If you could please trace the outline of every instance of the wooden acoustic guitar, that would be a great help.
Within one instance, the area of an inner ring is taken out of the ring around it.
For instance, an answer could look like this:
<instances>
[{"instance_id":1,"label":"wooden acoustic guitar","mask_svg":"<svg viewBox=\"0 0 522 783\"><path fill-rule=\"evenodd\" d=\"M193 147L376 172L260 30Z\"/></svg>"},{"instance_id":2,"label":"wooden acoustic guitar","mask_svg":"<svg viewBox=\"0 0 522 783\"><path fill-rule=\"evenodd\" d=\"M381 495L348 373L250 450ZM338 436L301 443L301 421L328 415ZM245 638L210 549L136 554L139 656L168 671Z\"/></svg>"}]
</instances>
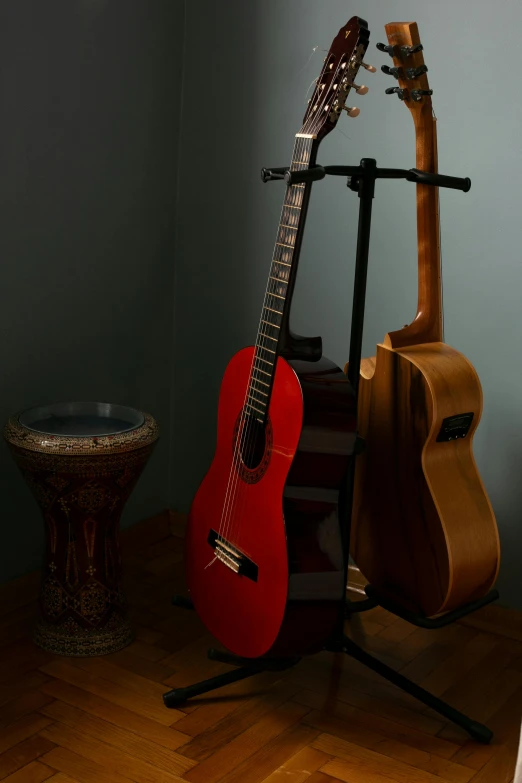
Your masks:
<instances>
[{"instance_id":1,"label":"wooden acoustic guitar","mask_svg":"<svg viewBox=\"0 0 522 783\"><path fill-rule=\"evenodd\" d=\"M360 434L366 441L366 452L357 459L350 554L366 579L382 594L405 608L434 616L486 595L494 583L499 569L499 538L494 514L473 458L472 440L482 412L482 391L476 371L465 357L442 341L442 304L439 235L438 189L421 183L417 187L418 275L418 308L414 321L398 331L390 332L377 347L376 356L361 361L358 413ZM398 86L389 89L397 93L413 116L416 139L416 169L437 173L436 126L417 23L391 23L385 26L389 46L377 46L392 55L395 67L382 69L398 79Z\"/></svg>"},{"instance_id":2,"label":"wooden acoustic guitar","mask_svg":"<svg viewBox=\"0 0 522 783\"><path fill-rule=\"evenodd\" d=\"M343 606L345 584L339 508L344 519L343 489L356 438L356 404L351 386L341 369L323 356L321 338L303 338L289 330L289 314L311 183L287 186L255 346L241 349L227 365L219 398L217 445L213 461L193 500L188 521L185 556L187 582L194 607L211 633L234 654L250 658L271 655L300 655L321 650L338 622ZM350 90L367 91L354 84L368 45L369 32L365 21L354 16L338 33L326 57L295 144L290 169L301 170L315 164L319 142L335 127Z\"/></svg>"}]
</instances>

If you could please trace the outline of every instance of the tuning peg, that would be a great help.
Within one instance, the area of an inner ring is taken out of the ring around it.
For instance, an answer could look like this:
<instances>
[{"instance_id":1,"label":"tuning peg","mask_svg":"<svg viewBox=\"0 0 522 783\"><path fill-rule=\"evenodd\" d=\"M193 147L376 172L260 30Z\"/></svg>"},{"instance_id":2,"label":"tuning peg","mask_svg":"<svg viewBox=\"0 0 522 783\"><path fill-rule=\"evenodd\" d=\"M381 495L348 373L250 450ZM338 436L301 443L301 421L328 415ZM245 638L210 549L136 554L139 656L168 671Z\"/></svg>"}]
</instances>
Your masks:
<instances>
[{"instance_id":1,"label":"tuning peg","mask_svg":"<svg viewBox=\"0 0 522 783\"><path fill-rule=\"evenodd\" d=\"M404 71L408 79L415 79L428 71L427 65L423 64L415 68L409 68Z\"/></svg>"},{"instance_id":2,"label":"tuning peg","mask_svg":"<svg viewBox=\"0 0 522 783\"><path fill-rule=\"evenodd\" d=\"M385 94L397 94L400 99L403 100L405 99L405 90L399 87L393 87L385 90Z\"/></svg>"},{"instance_id":3,"label":"tuning peg","mask_svg":"<svg viewBox=\"0 0 522 783\"><path fill-rule=\"evenodd\" d=\"M368 64L364 62L361 62L361 66L365 68L367 70L372 73L374 73L376 72L376 68L372 65Z\"/></svg>"},{"instance_id":4,"label":"tuning peg","mask_svg":"<svg viewBox=\"0 0 522 783\"><path fill-rule=\"evenodd\" d=\"M383 43L377 43L376 46L377 49L384 52L389 54L392 58L394 56L395 46L391 45L386 45Z\"/></svg>"},{"instance_id":5,"label":"tuning peg","mask_svg":"<svg viewBox=\"0 0 522 783\"><path fill-rule=\"evenodd\" d=\"M355 89L356 93L360 95L364 95L368 93L368 87L364 85L359 86L354 83L353 82L351 86L354 90Z\"/></svg>"},{"instance_id":6,"label":"tuning peg","mask_svg":"<svg viewBox=\"0 0 522 783\"><path fill-rule=\"evenodd\" d=\"M413 89L415 90L411 90L411 96L413 100L417 102L421 100L423 96L430 96L434 93L432 89L425 90L421 89Z\"/></svg>"},{"instance_id":7,"label":"tuning peg","mask_svg":"<svg viewBox=\"0 0 522 783\"><path fill-rule=\"evenodd\" d=\"M386 74L386 75L390 75L397 79L399 79L400 78L402 69L399 67L390 67L386 65L382 65L381 68L382 72Z\"/></svg>"},{"instance_id":8,"label":"tuning peg","mask_svg":"<svg viewBox=\"0 0 522 783\"><path fill-rule=\"evenodd\" d=\"M356 107L351 107L343 106L343 109L347 112L348 116L349 116L353 118L357 117L360 113L360 109Z\"/></svg>"},{"instance_id":9,"label":"tuning peg","mask_svg":"<svg viewBox=\"0 0 522 783\"><path fill-rule=\"evenodd\" d=\"M398 56L406 57L416 53L423 50L423 45L419 43L418 45L412 46L402 46L400 47L392 45L386 45L382 43L377 43L376 46L379 50L389 54L391 57Z\"/></svg>"},{"instance_id":10,"label":"tuning peg","mask_svg":"<svg viewBox=\"0 0 522 783\"><path fill-rule=\"evenodd\" d=\"M401 53L405 56L409 56L423 50L423 45L420 43L414 46L404 46L400 47Z\"/></svg>"}]
</instances>

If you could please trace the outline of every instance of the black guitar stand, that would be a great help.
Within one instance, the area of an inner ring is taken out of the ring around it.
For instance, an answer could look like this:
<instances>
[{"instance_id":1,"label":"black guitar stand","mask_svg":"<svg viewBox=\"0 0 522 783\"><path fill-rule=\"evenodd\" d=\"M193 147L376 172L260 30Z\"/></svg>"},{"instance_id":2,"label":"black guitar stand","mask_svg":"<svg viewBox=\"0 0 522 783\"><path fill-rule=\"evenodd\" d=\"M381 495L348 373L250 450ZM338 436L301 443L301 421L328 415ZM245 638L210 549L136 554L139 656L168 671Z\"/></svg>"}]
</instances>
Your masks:
<instances>
[{"instance_id":1,"label":"black guitar stand","mask_svg":"<svg viewBox=\"0 0 522 783\"><path fill-rule=\"evenodd\" d=\"M467 192L471 185L469 178L464 179L425 172L415 169L378 169L374 159L363 158L359 166L314 166L297 172L286 168L262 169L262 181L284 180L288 185L313 182L329 175L348 177L348 187L359 194L360 202L348 374L357 401L361 356L372 206L376 179L405 179L414 183L458 189ZM480 743L489 744L493 735L488 728L466 716L368 653L344 634L344 618L380 606L418 627L436 629L447 625L498 599L498 591L492 590L484 597L438 617L431 618L408 611L380 595L372 585L365 587L366 598L360 601L352 602L345 598L337 629L325 649L332 652L344 652L468 732L471 737ZM176 688L163 695L164 705L172 709L193 697L255 675L263 671L282 671L299 663L300 657L248 659L210 648L208 658L238 667L238 668L187 687ZM342 530L345 573L344 585L348 582L350 530L350 516L348 512L348 521ZM347 475L347 508L351 508L355 471L355 453ZM177 595L172 598L172 604L189 609L195 609L190 599Z\"/></svg>"}]
</instances>

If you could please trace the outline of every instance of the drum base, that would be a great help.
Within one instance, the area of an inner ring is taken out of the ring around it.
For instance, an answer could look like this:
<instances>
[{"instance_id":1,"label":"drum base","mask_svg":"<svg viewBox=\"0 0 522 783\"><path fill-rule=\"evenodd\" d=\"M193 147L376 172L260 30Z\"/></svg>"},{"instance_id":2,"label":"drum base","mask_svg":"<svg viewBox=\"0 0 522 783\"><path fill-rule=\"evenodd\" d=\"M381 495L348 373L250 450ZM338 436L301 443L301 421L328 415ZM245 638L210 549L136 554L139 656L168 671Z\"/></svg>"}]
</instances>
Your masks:
<instances>
[{"instance_id":1,"label":"drum base","mask_svg":"<svg viewBox=\"0 0 522 783\"><path fill-rule=\"evenodd\" d=\"M55 654L70 657L87 657L105 655L119 651L134 641L134 633L129 621L125 618L115 615L103 628L93 629L84 629L69 618L64 624L58 626L51 624L40 618L33 630L32 639L37 646L46 651Z\"/></svg>"}]
</instances>

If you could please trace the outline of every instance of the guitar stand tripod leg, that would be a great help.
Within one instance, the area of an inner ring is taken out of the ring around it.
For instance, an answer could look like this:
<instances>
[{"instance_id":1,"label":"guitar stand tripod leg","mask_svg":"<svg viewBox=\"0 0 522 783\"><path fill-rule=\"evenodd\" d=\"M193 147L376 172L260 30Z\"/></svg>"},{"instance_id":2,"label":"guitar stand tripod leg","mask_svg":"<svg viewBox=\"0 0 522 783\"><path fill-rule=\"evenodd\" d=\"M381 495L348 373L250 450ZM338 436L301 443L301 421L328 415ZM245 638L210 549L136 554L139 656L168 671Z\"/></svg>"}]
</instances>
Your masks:
<instances>
[{"instance_id":1,"label":"guitar stand tripod leg","mask_svg":"<svg viewBox=\"0 0 522 783\"><path fill-rule=\"evenodd\" d=\"M227 652L210 648L208 652L209 659L240 667L236 669L199 682L192 685L173 689L163 695L163 701L166 707L173 708L185 703L188 699L255 675L265 671L282 671L293 666L300 661L300 657L293 657L277 659L248 659L239 657ZM192 600L183 596L175 595L172 599L172 604L184 608L194 610Z\"/></svg>"},{"instance_id":2,"label":"guitar stand tripod leg","mask_svg":"<svg viewBox=\"0 0 522 783\"><path fill-rule=\"evenodd\" d=\"M387 680L465 730L473 739L482 744L489 744L493 736L492 732L485 726L471 719L451 706L365 651L349 638L344 636L341 646L337 648L332 646L331 651L342 651L377 673Z\"/></svg>"},{"instance_id":3,"label":"guitar stand tripod leg","mask_svg":"<svg viewBox=\"0 0 522 783\"><path fill-rule=\"evenodd\" d=\"M252 676L259 673L261 670L248 667L240 667L240 668L216 676L192 685L185 687L176 688L164 694L163 695L163 701L166 707L170 708L174 708L184 703L191 698Z\"/></svg>"}]
</instances>

